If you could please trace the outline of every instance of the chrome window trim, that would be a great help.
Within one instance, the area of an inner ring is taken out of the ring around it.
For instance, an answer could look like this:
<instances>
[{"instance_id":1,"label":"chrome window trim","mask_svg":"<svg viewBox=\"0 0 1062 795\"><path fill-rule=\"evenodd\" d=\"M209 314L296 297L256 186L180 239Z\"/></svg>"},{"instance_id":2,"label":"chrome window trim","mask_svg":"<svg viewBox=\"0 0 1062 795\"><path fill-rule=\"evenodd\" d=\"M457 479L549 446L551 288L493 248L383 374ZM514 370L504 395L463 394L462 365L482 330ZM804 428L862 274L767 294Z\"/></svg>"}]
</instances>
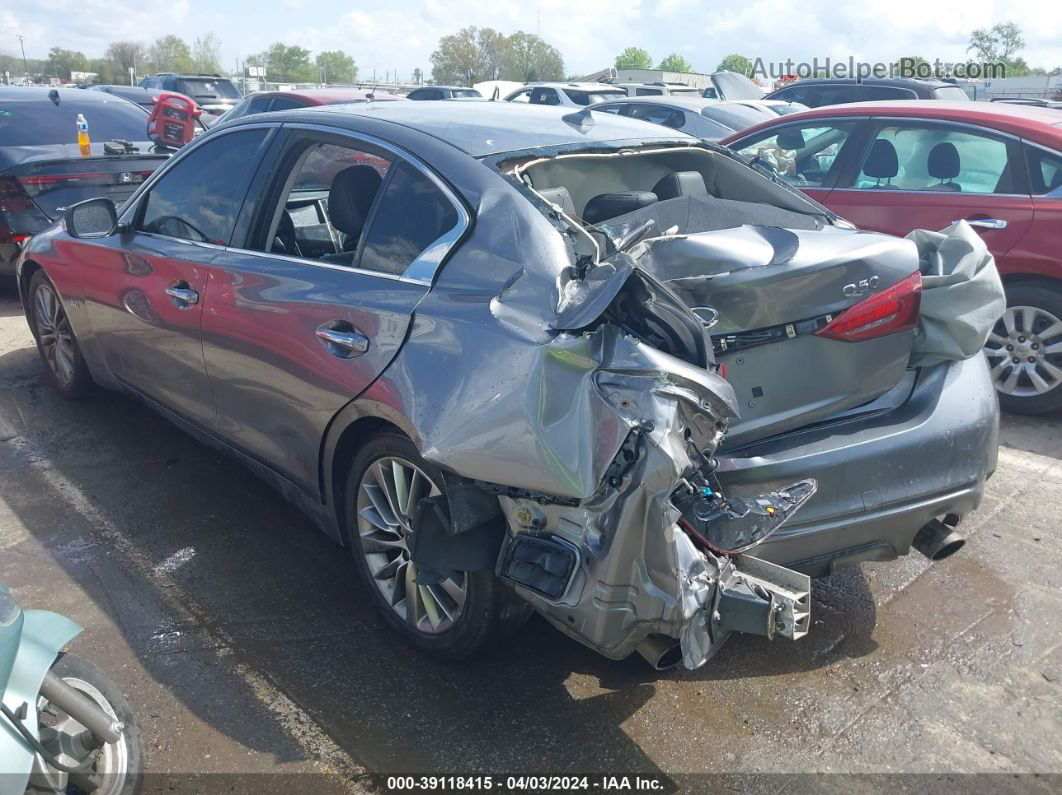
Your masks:
<instances>
[{"instance_id":1,"label":"chrome window trim","mask_svg":"<svg viewBox=\"0 0 1062 795\"><path fill-rule=\"evenodd\" d=\"M960 131L970 130L974 134L978 134L988 138L996 136L1011 142L1021 144L1023 139L1011 133L975 123L945 119L884 115L864 117L875 122L894 121L905 123L914 123L929 126L938 127L942 126L964 128ZM1019 194L986 192L968 192L964 191L959 195L975 197L992 196L1031 199L1030 193ZM938 192L926 190L901 189L889 189L889 193L926 195ZM832 191L861 192L875 189L871 188L833 187ZM863 163L859 163L860 170ZM869 151L869 147L863 158Z\"/></svg>"},{"instance_id":2,"label":"chrome window trim","mask_svg":"<svg viewBox=\"0 0 1062 795\"><path fill-rule=\"evenodd\" d=\"M402 274L392 274L381 271L371 270L324 261L295 257L273 252L253 250L230 246L223 247L225 251L234 253L287 262L342 272L383 278L388 280L427 286L431 286L431 280L414 277L407 277L408 270Z\"/></svg>"},{"instance_id":3,"label":"chrome window trim","mask_svg":"<svg viewBox=\"0 0 1062 795\"><path fill-rule=\"evenodd\" d=\"M471 216L464 203L450 187L428 166L419 159L400 147L369 134L344 128L319 124L283 123L284 128L320 132L361 141L389 152L408 163L431 181L451 204L456 212L458 220L454 226L427 246L401 274L389 274L385 272L263 252L255 252L244 249L229 249L248 253L279 257L285 260L346 271L379 276L405 282L431 285L438 270L454 245L463 237L471 224Z\"/></svg>"},{"instance_id":4,"label":"chrome window trim","mask_svg":"<svg viewBox=\"0 0 1062 795\"><path fill-rule=\"evenodd\" d=\"M241 130L279 128L281 122L254 122L217 130L212 129L202 135L196 137L168 159L140 185L137 191L128 199L118 220L119 224L131 223L131 218L136 215L142 197L152 190L154 185L179 163L206 142ZM130 228L130 232L140 234L153 234ZM180 238L170 238L166 236L160 236L167 239L180 240Z\"/></svg>"}]
</instances>

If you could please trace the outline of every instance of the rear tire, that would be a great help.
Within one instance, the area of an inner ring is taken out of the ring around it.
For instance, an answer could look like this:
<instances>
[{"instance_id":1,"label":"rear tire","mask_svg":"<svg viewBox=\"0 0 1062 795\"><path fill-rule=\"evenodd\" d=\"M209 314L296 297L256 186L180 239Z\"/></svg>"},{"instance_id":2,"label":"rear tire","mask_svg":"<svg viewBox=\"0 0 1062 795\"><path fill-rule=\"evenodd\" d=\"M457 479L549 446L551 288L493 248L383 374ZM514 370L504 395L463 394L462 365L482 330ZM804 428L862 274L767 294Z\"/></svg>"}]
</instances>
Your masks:
<instances>
[{"instance_id":1,"label":"rear tire","mask_svg":"<svg viewBox=\"0 0 1062 795\"><path fill-rule=\"evenodd\" d=\"M1040 415L1062 410L1062 289L1041 283L1019 282L1007 286L1007 312L996 325L985 348L1001 408L1014 413Z\"/></svg>"},{"instance_id":2,"label":"rear tire","mask_svg":"<svg viewBox=\"0 0 1062 795\"><path fill-rule=\"evenodd\" d=\"M423 459L409 438L396 433L383 433L370 439L355 455L348 472L345 489L344 532L358 577L388 626L409 643L428 654L444 659L457 660L473 656L515 631L530 616L531 608L496 578L493 571L454 573L443 585L427 587L414 584L415 566L409 561L404 542L415 493L420 498L431 493L426 479L437 492L443 481L440 470ZM397 489L388 492L388 484L401 483ZM407 497L404 510L401 497Z\"/></svg>"},{"instance_id":3,"label":"rear tire","mask_svg":"<svg viewBox=\"0 0 1062 795\"><path fill-rule=\"evenodd\" d=\"M37 270L31 278L28 293L27 312L40 357L45 365L49 380L58 393L66 399L84 399L93 393L95 385L81 351L57 289L43 270Z\"/></svg>"}]
</instances>

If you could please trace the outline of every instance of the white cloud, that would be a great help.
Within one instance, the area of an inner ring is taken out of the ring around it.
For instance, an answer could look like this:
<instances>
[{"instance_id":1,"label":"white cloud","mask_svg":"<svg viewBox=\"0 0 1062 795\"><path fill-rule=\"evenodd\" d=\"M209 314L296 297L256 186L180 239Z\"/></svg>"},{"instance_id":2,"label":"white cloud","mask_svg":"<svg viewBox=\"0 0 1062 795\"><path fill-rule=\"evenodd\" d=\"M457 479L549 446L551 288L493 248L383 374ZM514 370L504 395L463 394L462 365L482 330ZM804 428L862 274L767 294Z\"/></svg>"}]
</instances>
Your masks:
<instances>
[{"instance_id":1,"label":"white cloud","mask_svg":"<svg viewBox=\"0 0 1062 795\"><path fill-rule=\"evenodd\" d=\"M363 74L396 70L406 77L417 67L430 72L430 55L440 37L467 25L492 27L505 32L537 32L562 51L568 72L583 75L608 65L627 46L642 46L658 59L671 52L681 52L701 71L711 71L723 56L733 51L770 60L853 57L869 61L891 61L903 54L948 60L965 59L969 34L974 28L1012 19L1022 27L1028 44L1021 54L1031 64L1051 68L1062 65L1062 4L1036 0L937 0L892 0L888 3L840 4L823 0L752 0L724 3L701 0L533 0L392 0L385 4L360 4L356 10L341 0L288 0L266 7L254 0L37 0L18 4L18 12L0 8L0 52L17 53L18 41L10 33L23 32L29 57L44 57L49 47L58 46L99 56L111 41L127 39L151 40L171 32L190 41L212 30L222 39L225 64L261 50L278 39L314 50L341 49L354 56Z\"/></svg>"}]
</instances>

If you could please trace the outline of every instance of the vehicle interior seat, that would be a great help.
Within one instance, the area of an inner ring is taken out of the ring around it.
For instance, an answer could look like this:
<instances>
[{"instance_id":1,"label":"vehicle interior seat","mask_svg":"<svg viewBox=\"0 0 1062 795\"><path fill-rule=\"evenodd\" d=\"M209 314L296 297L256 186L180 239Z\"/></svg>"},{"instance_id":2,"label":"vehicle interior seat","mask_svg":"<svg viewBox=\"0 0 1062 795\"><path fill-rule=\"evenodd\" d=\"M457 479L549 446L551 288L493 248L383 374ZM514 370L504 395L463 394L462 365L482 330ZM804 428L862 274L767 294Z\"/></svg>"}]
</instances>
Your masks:
<instances>
[{"instance_id":1,"label":"vehicle interior seat","mask_svg":"<svg viewBox=\"0 0 1062 795\"><path fill-rule=\"evenodd\" d=\"M651 191L633 191L628 191L604 193L593 197L587 203L583 211L583 220L591 225L644 208L657 202L659 197Z\"/></svg>"},{"instance_id":2,"label":"vehicle interior seat","mask_svg":"<svg viewBox=\"0 0 1062 795\"><path fill-rule=\"evenodd\" d=\"M680 171L669 174L658 181L652 190L661 201L682 196L708 197L709 193L703 175L697 171Z\"/></svg>"},{"instance_id":3,"label":"vehicle interior seat","mask_svg":"<svg viewBox=\"0 0 1062 795\"><path fill-rule=\"evenodd\" d=\"M546 188L537 191L542 198L551 203L560 207L563 212L568 215L574 217L576 214L574 202L568 189L562 185L558 187Z\"/></svg>"},{"instance_id":4,"label":"vehicle interior seat","mask_svg":"<svg viewBox=\"0 0 1062 795\"><path fill-rule=\"evenodd\" d=\"M876 184L871 188L878 189L897 189L890 181L897 176L899 167L896 149L890 141L883 139L875 139L862 170L864 174L877 180Z\"/></svg>"},{"instance_id":5,"label":"vehicle interior seat","mask_svg":"<svg viewBox=\"0 0 1062 795\"><path fill-rule=\"evenodd\" d=\"M929 153L927 166L929 175L941 182L928 186L926 190L933 191L958 192L962 190L961 186L952 180L960 173L960 158L956 147L951 142L940 142L933 146Z\"/></svg>"},{"instance_id":6,"label":"vehicle interior seat","mask_svg":"<svg viewBox=\"0 0 1062 795\"><path fill-rule=\"evenodd\" d=\"M271 248L271 252L301 257L302 253L296 239L294 223L288 210L283 210L281 214Z\"/></svg>"},{"instance_id":7,"label":"vehicle interior seat","mask_svg":"<svg viewBox=\"0 0 1062 795\"><path fill-rule=\"evenodd\" d=\"M380 175L372 166L358 164L346 168L336 174L331 183L328 198L328 210L330 223L341 235L339 250L336 254L323 256L323 260L345 264L352 264L355 257L359 239L382 181Z\"/></svg>"}]
</instances>

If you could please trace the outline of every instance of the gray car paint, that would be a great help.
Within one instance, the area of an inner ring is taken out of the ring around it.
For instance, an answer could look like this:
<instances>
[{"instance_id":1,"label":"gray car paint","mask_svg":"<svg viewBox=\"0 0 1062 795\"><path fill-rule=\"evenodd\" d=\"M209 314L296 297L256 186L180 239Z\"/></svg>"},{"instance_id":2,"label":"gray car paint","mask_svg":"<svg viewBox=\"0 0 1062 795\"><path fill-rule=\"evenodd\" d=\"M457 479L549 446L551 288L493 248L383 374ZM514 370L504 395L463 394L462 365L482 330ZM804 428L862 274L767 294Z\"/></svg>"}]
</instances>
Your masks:
<instances>
[{"instance_id":1,"label":"gray car paint","mask_svg":"<svg viewBox=\"0 0 1062 795\"><path fill-rule=\"evenodd\" d=\"M688 666L699 664L719 646L704 616L712 597L710 584L733 564L693 548L674 524L677 512L666 502L678 475L690 467L684 431L690 429L702 454L714 453L736 406L730 386L713 371L656 350L607 322L593 324L603 300L640 275L628 261L597 264L584 279L571 279L572 251L547 215L517 186L467 156L531 147L533 141L620 149L646 134L659 141L659 128L623 119L577 130L554 110L535 108L526 114L487 112L495 118L463 125L483 108L454 103L408 103L414 109L397 108L392 124L377 108L344 114L340 109L273 114L255 120L309 122L381 137L433 167L473 213L472 232L436 275L434 286L414 308L408 339L377 379L325 422L332 407L313 400L310 385L292 381L294 395L303 400L294 430L323 427L323 501L336 506L336 478L328 476L349 424L369 417L389 420L407 432L426 457L463 476L544 493L538 496L502 495L512 537L528 530L516 514L523 508L542 512L557 532L578 541L592 586L565 594L568 607L525 596L554 623L601 652L620 657L655 632L682 640ZM937 480L954 480L950 495L933 503L939 513L971 508L992 465L996 413L990 384L979 391L976 370L964 383L973 390L962 396L968 423L943 442L948 466L903 452L904 468L889 473L891 493L913 495L888 505L900 514L925 494L917 482L928 466L940 470ZM892 447L897 433L941 424L934 407L966 362L942 366L944 376L920 395L930 414L915 421L902 418L919 406L904 402L899 419L885 412L869 424L866 417L822 437L814 451L835 465L847 455L838 442L858 430L880 449ZM784 537L776 560L814 546L850 562L861 558L849 548L844 515L831 515ZM309 266L307 290L294 290L284 266L274 266L272 288L286 299L289 293L330 314L336 298L319 293L331 276ZM618 486L601 485L599 474L634 427L647 436L644 451ZM115 380L99 350L100 335L77 310L70 315L94 373L104 382ZM871 497L879 461L873 456L844 472L845 501L862 486L864 506L881 505ZM918 526L881 530L886 539L862 539L869 558L883 544L902 554ZM52 271L65 302L77 305L87 292L84 284ZM252 366L247 387L266 393L276 389L276 375ZM56 228L32 243L22 261L47 252L65 233ZM250 447L237 422L220 441L242 452ZM219 351L237 348L235 328L215 328ZM624 617L601 604L640 592ZM815 476L804 454L775 467ZM741 474L746 485L758 480L759 456L750 456ZM968 471L956 472L950 458L960 449L968 455ZM335 533L335 510L317 510L313 514ZM439 104L446 110L430 118L416 107ZM739 468L724 461L723 472L733 481ZM322 503L302 487L300 503ZM224 388L230 372L209 376ZM786 459L786 443L775 440L779 459ZM343 397L338 384L326 394L337 401ZM277 468L253 455L251 460L275 473ZM562 505L553 499L567 495L579 503ZM622 573L645 570L633 580ZM220 353L219 367L232 364ZM107 342L121 346L121 334ZM661 590L648 598L644 588Z\"/></svg>"}]
</instances>

